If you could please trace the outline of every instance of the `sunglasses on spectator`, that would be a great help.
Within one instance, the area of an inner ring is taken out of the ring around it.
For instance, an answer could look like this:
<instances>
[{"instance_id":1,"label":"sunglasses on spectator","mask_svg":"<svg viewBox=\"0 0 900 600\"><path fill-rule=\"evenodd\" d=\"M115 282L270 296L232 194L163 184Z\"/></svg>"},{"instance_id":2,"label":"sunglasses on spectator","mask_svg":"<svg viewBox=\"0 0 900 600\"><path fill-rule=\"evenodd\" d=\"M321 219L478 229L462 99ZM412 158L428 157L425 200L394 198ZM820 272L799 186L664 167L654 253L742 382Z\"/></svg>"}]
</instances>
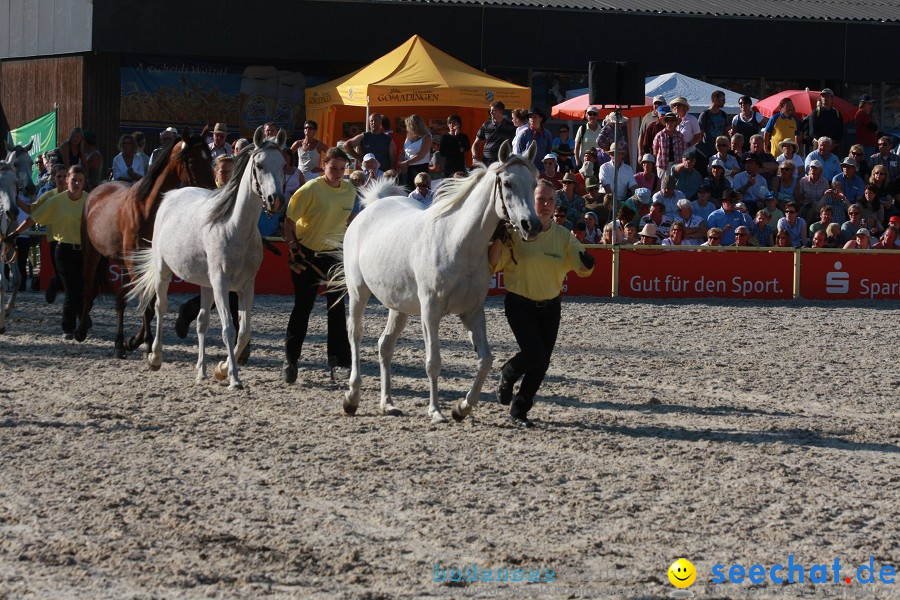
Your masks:
<instances>
[{"instance_id":1,"label":"sunglasses on spectator","mask_svg":"<svg viewBox=\"0 0 900 600\"><path fill-rule=\"evenodd\" d=\"M796 213L796 210L790 209L789 209L784 212L788 214Z\"/></svg>"},{"instance_id":2,"label":"sunglasses on spectator","mask_svg":"<svg viewBox=\"0 0 900 600\"><path fill-rule=\"evenodd\" d=\"M720 240L721 238L717 236L708 236L707 240Z\"/></svg>"},{"instance_id":3,"label":"sunglasses on spectator","mask_svg":"<svg viewBox=\"0 0 900 600\"><path fill-rule=\"evenodd\" d=\"M851 152L851 155L857 156L861 156L864 154L861 152ZM846 166L850 166L848 165L843 165Z\"/></svg>"},{"instance_id":4,"label":"sunglasses on spectator","mask_svg":"<svg viewBox=\"0 0 900 600\"><path fill-rule=\"evenodd\" d=\"M848 214L852 216L854 215L858 215L862 214L860 212L852 211Z\"/></svg>"},{"instance_id":5,"label":"sunglasses on spectator","mask_svg":"<svg viewBox=\"0 0 900 600\"><path fill-rule=\"evenodd\" d=\"M738 232L734 234L737 236L748 236L749 234L745 232Z\"/></svg>"}]
</instances>

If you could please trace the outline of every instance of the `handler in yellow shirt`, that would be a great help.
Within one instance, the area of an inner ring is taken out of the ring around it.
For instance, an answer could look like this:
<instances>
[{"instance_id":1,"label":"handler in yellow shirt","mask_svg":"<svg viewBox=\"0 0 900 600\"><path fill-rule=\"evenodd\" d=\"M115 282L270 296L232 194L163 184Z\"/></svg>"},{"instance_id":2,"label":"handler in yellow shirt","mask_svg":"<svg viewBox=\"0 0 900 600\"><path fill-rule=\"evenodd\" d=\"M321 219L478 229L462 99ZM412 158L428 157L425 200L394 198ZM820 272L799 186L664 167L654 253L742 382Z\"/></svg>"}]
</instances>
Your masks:
<instances>
[{"instance_id":1,"label":"handler in yellow shirt","mask_svg":"<svg viewBox=\"0 0 900 600\"><path fill-rule=\"evenodd\" d=\"M535 190L535 210L543 226L542 233L532 242L522 242L518 236L512 236L510 247L495 239L489 248L489 262L494 271L503 271L506 293L504 306L507 320L521 350L503 365L497 392L499 403L510 406L510 415L514 425L531 428L535 424L526 416L533 405L535 396L549 366L559 327L561 312L560 294L564 277L572 269L581 277L588 277L593 271L594 259L567 229L553 222L555 207L555 190L552 184L540 179ZM518 392L513 397L513 386L521 378Z\"/></svg>"},{"instance_id":2,"label":"handler in yellow shirt","mask_svg":"<svg viewBox=\"0 0 900 600\"><path fill-rule=\"evenodd\" d=\"M309 317L315 302L319 283L326 281L329 270L339 259L332 253L342 242L354 204L356 189L351 183L341 180L349 158L341 149L331 148L325 153L323 175L308 182L294 193L289 202L284 223L284 237L290 251L289 265L295 293L295 303L288 322L285 343L285 355L282 372L284 383L296 382L299 358L308 328ZM334 379L335 368L346 369L349 376L351 353L346 326L345 305L342 293L335 291L326 291L328 311L327 355Z\"/></svg>"},{"instance_id":3,"label":"handler in yellow shirt","mask_svg":"<svg viewBox=\"0 0 900 600\"><path fill-rule=\"evenodd\" d=\"M83 299L83 263L81 247L81 222L84 204L88 194L84 190L86 170L78 164L69 168L67 180L67 191L54 195L37 207L31 209L31 216L18 226L14 234L18 234L38 223L52 227L53 237L57 242L55 253L55 264L65 292L65 298L62 310L62 327L65 339L72 339L76 324L76 318L81 315Z\"/></svg>"}]
</instances>

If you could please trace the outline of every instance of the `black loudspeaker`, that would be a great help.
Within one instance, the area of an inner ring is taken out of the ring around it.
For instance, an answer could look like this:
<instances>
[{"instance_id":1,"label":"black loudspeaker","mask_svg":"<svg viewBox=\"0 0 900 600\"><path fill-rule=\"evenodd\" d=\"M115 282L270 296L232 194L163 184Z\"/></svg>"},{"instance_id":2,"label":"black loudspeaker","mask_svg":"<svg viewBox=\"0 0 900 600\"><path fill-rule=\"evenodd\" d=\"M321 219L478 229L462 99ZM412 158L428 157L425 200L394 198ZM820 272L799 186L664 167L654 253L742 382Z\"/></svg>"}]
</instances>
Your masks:
<instances>
[{"instance_id":1,"label":"black loudspeaker","mask_svg":"<svg viewBox=\"0 0 900 600\"><path fill-rule=\"evenodd\" d=\"M589 100L590 104L629 105L643 105L645 101L645 73L642 63L626 62L591 61L589 65Z\"/></svg>"}]
</instances>

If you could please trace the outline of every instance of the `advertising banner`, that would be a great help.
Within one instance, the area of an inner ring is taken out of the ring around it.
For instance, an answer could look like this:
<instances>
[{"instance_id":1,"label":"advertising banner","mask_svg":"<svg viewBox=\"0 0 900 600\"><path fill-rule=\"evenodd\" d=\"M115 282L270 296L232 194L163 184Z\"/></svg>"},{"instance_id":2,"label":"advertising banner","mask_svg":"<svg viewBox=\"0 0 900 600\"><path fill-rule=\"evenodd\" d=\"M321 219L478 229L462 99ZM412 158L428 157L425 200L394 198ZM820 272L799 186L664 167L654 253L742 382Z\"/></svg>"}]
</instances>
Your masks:
<instances>
[{"instance_id":1,"label":"advertising banner","mask_svg":"<svg viewBox=\"0 0 900 600\"><path fill-rule=\"evenodd\" d=\"M612 293L612 250L608 248L588 248L587 250L596 260L594 271L589 277L582 278L573 272L569 272L565 278L563 284L562 295L573 296L585 296L610 297ZM488 295L497 295L505 293L506 289L504 284L503 272L498 272L492 276Z\"/></svg>"},{"instance_id":2,"label":"advertising banner","mask_svg":"<svg viewBox=\"0 0 900 600\"><path fill-rule=\"evenodd\" d=\"M36 156L57 147L57 112L54 110L9 132L10 140L13 146L17 145L26 146L32 141L34 142L30 154L33 160ZM35 184L38 182L39 170L35 164L32 173L32 178Z\"/></svg>"},{"instance_id":3,"label":"advertising banner","mask_svg":"<svg viewBox=\"0 0 900 600\"><path fill-rule=\"evenodd\" d=\"M697 250L666 250L659 248L621 247L619 258L619 295L629 297L656 298L688 298L701 297L759 299L789 299L793 297L793 252L720 250L709 251Z\"/></svg>"},{"instance_id":4,"label":"advertising banner","mask_svg":"<svg viewBox=\"0 0 900 600\"><path fill-rule=\"evenodd\" d=\"M856 299L900 299L900 252L888 251L828 252L802 251L800 261L800 296L809 299L835 300Z\"/></svg>"}]
</instances>

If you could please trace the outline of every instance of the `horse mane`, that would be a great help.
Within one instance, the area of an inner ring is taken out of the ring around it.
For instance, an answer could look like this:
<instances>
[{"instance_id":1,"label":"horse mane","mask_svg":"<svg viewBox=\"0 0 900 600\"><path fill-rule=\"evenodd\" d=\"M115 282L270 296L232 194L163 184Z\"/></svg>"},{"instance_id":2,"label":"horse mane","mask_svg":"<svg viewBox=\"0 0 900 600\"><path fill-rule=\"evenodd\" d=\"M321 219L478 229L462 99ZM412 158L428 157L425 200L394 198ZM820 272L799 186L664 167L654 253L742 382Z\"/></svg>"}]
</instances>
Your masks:
<instances>
[{"instance_id":1,"label":"horse mane","mask_svg":"<svg viewBox=\"0 0 900 600\"><path fill-rule=\"evenodd\" d=\"M234 158L234 164L231 177L227 184L213 191L209 199L212 207L208 214L207 223L212 224L224 221L230 218L237 200L238 192L244 174L253 156L267 148L278 148L273 141L266 141L263 145L252 150L249 147L241 150Z\"/></svg>"},{"instance_id":2,"label":"horse mane","mask_svg":"<svg viewBox=\"0 0 900 600\"><path fill-rule=\"evenodd\" d=\"M395 179L388 177L383 177L371 180L363 187L360 202L364 207L379 199L394 196L407 196L406 190L397 184Z\"/></svg>"},{"instance_id":3,"label":"horse mane","mask_svg":"<svg viewBox=\"0 0 900 600\"><path fill-rule=\"evenodd\" d=\"M160 155L150 166L144 177L141 178L135 189L135 197L140 204L148 197L154 186L159 175L164 171L166 167L171 161L171 151L174 144L181 141L181 137L175 137L172 141L165 144Z\"/></svg>"},{"instance_id":4,"label":"horse mane","mask_svg":"<svg viewBox=\"0 0 900 600\"><path fill-rule=\"evenodd\" d=\"M513 155L504 163L495 162L490 167L478 166L472 170L466 178L455 178L443 179L435 192L433 202L427 210L432 212L435 218L448 214L461 205L485 176L489 173L496 173L505 167L520 163L528 167L537 178L538 172L535 166L529 161L518 155Z\"/></svg>"}]
</instances>

